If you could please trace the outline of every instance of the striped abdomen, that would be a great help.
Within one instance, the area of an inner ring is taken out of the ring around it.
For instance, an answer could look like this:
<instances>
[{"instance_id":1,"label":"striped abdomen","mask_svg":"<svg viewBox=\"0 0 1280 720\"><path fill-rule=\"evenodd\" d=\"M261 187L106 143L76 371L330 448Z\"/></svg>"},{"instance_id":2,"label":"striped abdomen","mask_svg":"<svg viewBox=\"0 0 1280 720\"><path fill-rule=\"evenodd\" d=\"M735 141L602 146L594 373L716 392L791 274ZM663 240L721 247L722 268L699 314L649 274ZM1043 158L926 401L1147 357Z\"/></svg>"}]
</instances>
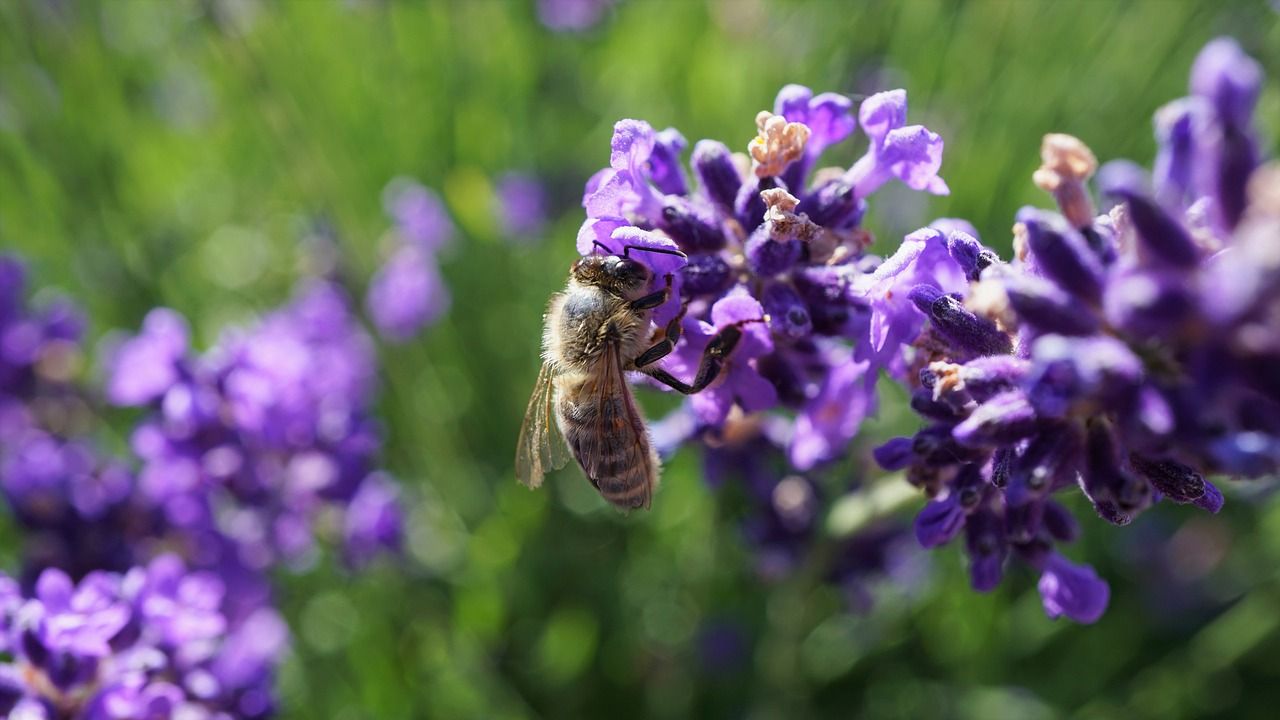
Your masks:
<instances>
[{"instance_id":1,"label":"striped abdomen","mask_svg":"<svg viewBox=\"0 0 1280 720\"><path fill-rule=\"evenodd\" d=\"M601 378L561 376L556 401L557 419L569 447L588 478L606 500L622 508L648 508L657 481L658 462L642 419L628 387L623 382L617 386Z\"/></svg>"}]
</instances>

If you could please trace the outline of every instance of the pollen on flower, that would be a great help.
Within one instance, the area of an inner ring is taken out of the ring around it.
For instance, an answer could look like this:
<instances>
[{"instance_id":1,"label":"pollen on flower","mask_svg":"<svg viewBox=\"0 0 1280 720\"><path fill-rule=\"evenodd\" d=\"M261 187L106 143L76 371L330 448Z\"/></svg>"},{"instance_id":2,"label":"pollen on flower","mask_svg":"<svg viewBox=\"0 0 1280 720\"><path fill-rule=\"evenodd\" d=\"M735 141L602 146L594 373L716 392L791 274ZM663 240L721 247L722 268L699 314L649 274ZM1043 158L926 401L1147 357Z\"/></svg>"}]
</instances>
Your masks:
<instances>
[{"instance_id":1,"label":"pollen on flower","mask_svg":"<svg viewBox=\"0 0 1280 720\"><path fill-rule=\"evenodd\" d=\"M773 188L761 192L761 197L767 207L766 220L777 219L785 213L792 213L799 204L798 199L782 188Z\"/></svg>"},{"instance_id":2,"label":"pollen on flower","mask_svg":"<svg viewBox=\"0 0 1280 720\"><path fill-rule=\"evenodd\" d=\"M758 135L749 144L748 149L753 162L753 170L756 176L761 178L778 176L793 162L801 158L811 132L809 127L800 122L787 122L784 117L762 110L756 117Z\"/></svg>"},{"instance_id":3,"label":"pollen on flower","mask_svg":"<svg viewBox=\"0 0 1280 720\"><path fill-rule=\"evenodd\" d=\"M761 191L761 197L766 207L764 218L770 229L770 235L776 239L795 239L807 242L822 233L824 229L811 221L807 215L793 212L799 204L799 200L781 187Z\"/></svg>"},{"instance_id":4,"label":"pollen on flower","mask_svg":"<svg viewBox=\"0 0 1280 720\"><path fill-rule=\"evenodd\" d=\"M1074 227L1085 227L1092 221L1094 213L1093 206L1083 184L1097 171L1098 163L1095 156L1088 146L1074 136L1058 133L1051 133L1044 136L1041 148L1042 165L1033 174L1033 181L1036 186L1052 194L1059 205L1063 214Z\"/></svg>"},{"instance_id":5,"label":"pollen on flower","mask_svg":"<svg viewBox=\"0 0 1280 720\"><path fill-rule=\"evenodd\" d=\"M965 390L965 384L961 374L962 367L958 364L941 361L936 361L928 364L928 369L936 378L935 384L933 388L933 396L936 401L946 394Z\"/></svg>"}]
</instances>

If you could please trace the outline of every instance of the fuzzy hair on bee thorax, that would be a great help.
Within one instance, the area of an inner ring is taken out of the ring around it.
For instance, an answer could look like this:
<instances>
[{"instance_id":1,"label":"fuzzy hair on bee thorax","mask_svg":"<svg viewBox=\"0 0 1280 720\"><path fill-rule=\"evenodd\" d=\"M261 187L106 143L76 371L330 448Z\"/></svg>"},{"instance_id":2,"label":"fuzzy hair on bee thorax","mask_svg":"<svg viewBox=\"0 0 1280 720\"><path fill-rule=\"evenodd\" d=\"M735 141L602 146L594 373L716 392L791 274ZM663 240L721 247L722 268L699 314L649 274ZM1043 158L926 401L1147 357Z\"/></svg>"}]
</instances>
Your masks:
<instances>
[{"instance_id":1,"label":"fuzzy hair on bee thorax","mask_svg":"<svg viewBox=\"0 0 1280 720\"><path fill-rule=\"evenodd\" d=\"M563 371L589 372L596 364L601 353L613 343L617 343L624 365L628 364L645 349L649 336L649 312L630 310L629 301L598 286L585 285L573 279L566 291L553 298L548 314L544 335L544 355Z\"/></svg>"}]
</instances>

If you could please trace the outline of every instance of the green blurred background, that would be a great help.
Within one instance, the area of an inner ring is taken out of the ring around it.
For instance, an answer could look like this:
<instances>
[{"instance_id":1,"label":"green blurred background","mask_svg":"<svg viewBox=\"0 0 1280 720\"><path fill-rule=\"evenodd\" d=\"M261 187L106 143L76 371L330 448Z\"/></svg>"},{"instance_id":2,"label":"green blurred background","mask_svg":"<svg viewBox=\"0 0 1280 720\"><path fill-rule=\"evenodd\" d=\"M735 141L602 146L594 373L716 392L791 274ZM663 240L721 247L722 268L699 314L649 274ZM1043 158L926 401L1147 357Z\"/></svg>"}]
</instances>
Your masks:
<instances>
[{"instance_id":1,"label":"green blurred background","mask_svg":"<svg viewBox=\"0 0 1280 720\"><path fill-rule=\"evenodd\" d=\"M392 176L411 175L442 193L461 232L442 264L455 299L449 316L415 343L384 347L380 414L387 426L385 464L404 484L412 503L407 557L356 577L325 568L280 578L281 602L296 637L279 683L288 718L772 717L1274 717L1280 692L1280 504L1260 487L1228 486L1228 509L1216 518L1171 505L1117 531L1078 508L1086 536L1072 556L1093 562L1112 583L1112 608L1100 623L1086 628L1044 618L1031 574L1018 569L990 596L970 592L957 547L930 554L926 575L906 587L877 587L878 604L869 614L845 613L839 594L807 568L781 583L761 582L737 530L741 512L706 489L689 450L670 463L652 513L624 517L606 507L574 472L559 473L537 494L517 486L510 468L514 439L534 377L541 311L573 258L582 183L607 160L611 125L634 116L744 149L756 115L788 81L852 94L906 86L911 118L944 135L950 198L925 198L894 189L876 196L868 221L884 248L934 216L968 217L1004 253L1014 212L1023 203L1050 204L1029 182L1043 132L1064 130L1086 139L1101 158L1152 158L1151 112L1184 92L1189 64L1206 39L1234 34L1272 77L1259 110L1266 145L1280 138L1280 14L1265 2L990 2L973 4L622 0L591 31L554 34L538 22L533 2L304 2L0 1L0 248L28 256L36 284L58 285L86 305L93 337L137 325L150 306L167 305L189 316L203 347L224 324L273 307L311 264L320 238L337 241L345 276L358 292L378 262L387 224L379 194ZM555 211L543 241L515 245L499 234L491 178L511 169L535 173L549 185ZM905 413L887 411L863 433L869 445L913 424ZM712 659L701 648L707 634L737 636L738 650ZM826 158L846 165L863 149L855 139Z\"/></svg>"}]
</instances>

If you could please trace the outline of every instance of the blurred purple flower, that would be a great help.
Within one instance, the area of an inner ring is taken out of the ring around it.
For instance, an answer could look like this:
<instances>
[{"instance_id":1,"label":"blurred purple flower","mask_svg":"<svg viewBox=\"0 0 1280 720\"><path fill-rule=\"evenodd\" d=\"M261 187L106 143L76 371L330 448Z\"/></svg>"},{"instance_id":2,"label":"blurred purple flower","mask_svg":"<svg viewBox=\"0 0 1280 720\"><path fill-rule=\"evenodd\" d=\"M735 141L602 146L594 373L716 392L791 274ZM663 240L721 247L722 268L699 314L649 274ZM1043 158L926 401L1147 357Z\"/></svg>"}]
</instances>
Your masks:
<instances>
[{"instance_id":1,"label":"blurred purple flower","mask_svg":"<svg viewBox=\"0 0 1280 720\"><path fill-rule=\"evenodd\" d=\"M453 239L455 228L444 203L434 191L409 178L396 178L389 183L382 193L386 211L394 222L396 229L405 240L419 246L430 254L443 248Z\"/></svg>"},{"instance_id":2,"label":"blurred purple flower","mask_svg":"<svg viewBox=\"0 0 1280 720\"><path fill-rule=\"evenodd\" d=\"M512 240L527 240L536 239L542 232L547 221L548 210L546 192L541 182L532 175L510 172L498 178L495 188L503 232Z\"/></svg>"},{"instance_id":3,"label":"blurred purple flower","mask_svg":"<svg viewBox=\"0 0 1280 720\"><path fill-rule=\"evenodd\" d=\"M1047 559L1038 585L1046 614L1053 619L1064 615L1075 622L1090 624L1099 620L1108 605L1110 592L1108 584L1099 578L1091 567L1074 564L1054 552Z\"/></svg>"},{"instance_id":4,"label":"blurred purple flower","mask_svg":"<svg viewBox=\"0 0 1280 720\"><path fill-rule=\"evenodd\" d=\"M288 640L277 617L275 634L268 633L260 619L233 626L220 611L224 587L216 577L206 573L188 573L177 558L162 555L146 567L136 567L123 574L92 572L77 584L58 569L45 570L37 580L33 597L21 598L14 583L0 574L0 636L14 655L11 661L0 661L0 710L29 713L28 717L46 717L43 710L56 706L60 717L79 719L163 717L267 717L272 709L270 684ZM261 650L252 658L239 651L236 637L250 631Z\"/></svg>"},{"instance_id":5,"label":"blurred purple flower","mask_svg":"<svg viewBox=\"0 0 1280 720\"><path fill-rule=\"evenodd\" d=\"M433 256L421 247L411 244L404 244L397 249L371 280L366 301L369 314L374 324L385 337L394 342L407 342L426 326L433 324L447 311L450 303L449 293Z\"/></svg>"},{"instance_id":6,"label":"blurred purple flower","mask_svg":"<svg viewBox=\"0 0 1280 720\"><path fill-rule=\"evenodd\" d=\"M538 0L537 5L538 18L545 27L555 32L578 32L587 30L598 24L609 9L618 0Z\"/></svg>"},{"instance_id":7,"label":"blurred purple flower","mask_svg":"<svg viewBox=\"0 0 1280 720\"><path fill-rule=\"evenodd\" d=\"M164 395L180 378L179 362L188 352L189 332L185 319L174 311L164 308L150 311L144 320L141 333L118 347L107 374L106 395L112 403L123 406L143 405Z\"/></svg>"}]
</instances>

